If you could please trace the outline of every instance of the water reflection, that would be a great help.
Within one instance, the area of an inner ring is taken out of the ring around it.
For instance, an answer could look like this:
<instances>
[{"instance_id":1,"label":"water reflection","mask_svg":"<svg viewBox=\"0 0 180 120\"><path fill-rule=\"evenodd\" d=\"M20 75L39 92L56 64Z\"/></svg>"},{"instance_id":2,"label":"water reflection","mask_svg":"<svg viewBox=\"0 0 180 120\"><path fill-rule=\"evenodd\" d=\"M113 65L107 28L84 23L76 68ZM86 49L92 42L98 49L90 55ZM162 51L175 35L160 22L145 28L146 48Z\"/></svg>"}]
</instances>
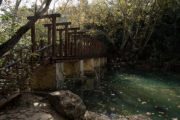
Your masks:
<instances>
[{"instance_id":1,"label":"water reflection","mask_svg":"<svg viewBox=\"0 0 180 120\"><path fill-rule=\"evenodd\" d=\"M91 77L86 78L87 81L79 82L72 84L72 82L68 82L67 85L68 89L70 89L81 96L84 100L85 104L86 104L88 109L97 112L105 114L115 118L118 114L127 115L138 114L142 114L150 117L154 120L174 119L179 118L180 120L180 76L176 75L171 75L155 73L143 72L139 71L133 72L125 72L120 71L115 73L111 72L106 73L104 79L99 81L98 82Z\"/></svg>"}]
</instances>

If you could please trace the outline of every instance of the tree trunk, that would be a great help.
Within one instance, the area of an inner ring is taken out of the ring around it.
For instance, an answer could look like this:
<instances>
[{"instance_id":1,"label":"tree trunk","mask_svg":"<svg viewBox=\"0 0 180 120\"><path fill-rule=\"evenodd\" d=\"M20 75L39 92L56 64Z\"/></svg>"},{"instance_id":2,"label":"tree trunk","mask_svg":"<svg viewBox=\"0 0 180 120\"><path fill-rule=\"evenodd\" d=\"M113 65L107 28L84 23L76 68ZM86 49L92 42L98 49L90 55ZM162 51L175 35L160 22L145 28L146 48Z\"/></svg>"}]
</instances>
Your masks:
<instances>
[{"instance_id":1,"label":"tree trunk","mask_svg":"<svg viewBox=\"0 0 180 120\"><path fill-rule=\"evenodd\" d=\"M0 0L0 6L2 4L2 0Z\"/></svg>"},{"instance_id":2,"label":"tree trunk","mask_svg":"<svg viewBox=\"0 0 180 120\"><path fill-rule=\"evenodd\" d=\"M34 22L36 22L40 16L41 16L47 11L52 0L44 0L46 1L45 4L46 4L44 8L42 10L42 6L44 6L44 5L43 3L41 7L40 7L41 9L36 13L35 13L34 17L35 15L35 19L31 20L28 21L25 25L18 29L16 33L7 41L1 45L0 46L0 57L1 57L7 52L15 46L19 41L22 36L30 29Z\"/></svg>"}]
</instances>

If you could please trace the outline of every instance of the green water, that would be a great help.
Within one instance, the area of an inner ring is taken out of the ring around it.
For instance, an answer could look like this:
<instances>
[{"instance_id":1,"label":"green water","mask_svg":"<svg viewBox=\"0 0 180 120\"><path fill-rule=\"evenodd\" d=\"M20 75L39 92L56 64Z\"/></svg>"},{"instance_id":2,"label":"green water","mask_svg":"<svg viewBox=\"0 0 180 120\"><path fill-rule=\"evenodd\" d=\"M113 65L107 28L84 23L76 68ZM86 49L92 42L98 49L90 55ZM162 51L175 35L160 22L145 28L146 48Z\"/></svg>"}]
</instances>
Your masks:
<instances>
[{"instance_id":1,"label":"green water","mask_svg":"<svg viewBox=\"0 0 180 120\"><path fill-rule=\"evenodd\" d=\"M96 112L105 114L111 117L115 117L119 114L124 115L143 114L155 120L170 120L173 118L177 118L176 120L180 119L180 75L169 74L155 73L146 72L140 71L125 72L121 71L122 72L110 72L106 73L104 78L99 85L92 90L82 90L82 89L78 91L77 86L76 89L77 93L82 97L88 109Z\"/></svg>"}]
</instances>

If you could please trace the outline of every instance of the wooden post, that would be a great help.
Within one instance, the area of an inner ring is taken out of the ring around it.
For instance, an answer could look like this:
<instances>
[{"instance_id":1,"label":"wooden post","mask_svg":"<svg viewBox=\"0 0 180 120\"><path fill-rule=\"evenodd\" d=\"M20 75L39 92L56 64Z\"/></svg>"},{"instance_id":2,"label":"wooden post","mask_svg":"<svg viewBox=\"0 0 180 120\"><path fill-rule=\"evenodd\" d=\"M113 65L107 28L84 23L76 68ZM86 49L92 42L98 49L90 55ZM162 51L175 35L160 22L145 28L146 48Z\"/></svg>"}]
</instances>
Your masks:
<instances>
[{"instance_id":1,"label":"wooden post","mask_svg":"<svg viewBox=\"0 0 180 120\"><path fill-rule=\"evenodd\" d=\"M70 51L70 34L68 33L67 46L67 55L69 56L71 54Z\"/></svg>"},{"instance_id":2,"label":"wooden post","mask_svg":"<svg viewBox=\"0 0 180 120\"><path fill-rule=\"evenodd\" d=\"M36 49L36 40L35 27L35 23L33 23L33 25L31 27L31 40L32 44L31 49L32 49L31 52L34 53ZM33 55L31 58L31 68L33 71L33 67L34 63L33 65L34 59Z\"/></svg>"},{"instance_id":3,"label":"wooden post","mask_svg":"<svg viewBox=\"0 0 180 120\"><path fill-rule=\"evenodd\" d=\"M85 38L86 44L86 58L88 55L88 49L89 51L88 45L88 41L87 34Z\"/></svg>"},{"instance_id":4,"label":"wooden post","mask_svg":"<svg viewBox=\"0 0 180 120\"><path fill-rule=\"evenodd\" d=\"M71 51L70 49L71 53L70 55L73 56L73 43L72 36L70 36L70 47Z\"/></svg>"},{"instance_id":5,"label":"wooden post","mask_svg":"<svg viewBox=\"0 0 180 120\"><path fill-rule=\"evenodd\" d=\"M44 50L42 50L40 54L40 58L43 64L44 56ZM40 42L40 47L43 48L44 46L44 41L42 39Z\"/></svg>"},{"instance_id":6,"label":"wooden post","mask_svg":"<svg viewBox=\"0 0 180 120\"><path fill-rule=\"evenodd\" d=\"M36 47L36 43L34 42L36 42L35 38L36 40L35 31L35 23L33 23L33 25L31 27L31 35L32 49L32 53L35 51Z\"/></svg>"},{"instance_id":7,"label":"wooden post","mask_svg":"<svg viewBox=\"0 0 180 120\"><path fill-rule=\"evenodd\" d=\"M92 38L91 40L91 57L93 57L94 44L94 40Z\"/></svg>"},{"instance_id":8,"label":"wooden post","mask_svg":"<svg viewBox=\"0 0 180 120\"><path fill-rule=\"evenodd\" d=\"M68 46L68 25L65 25L65 56L69 55L68 54L68 50L67 52Z\"/></svg>"},{"instance_id":9,"label":"wooden post","mask_svg":"<svg viewBox=\"0 0 180 120\"><path fill-rule=\"evenodd\" d=\"M52 35L51 30L51 26L48 26L48 45L51 44L51 33Z\"/></svg>"},{"instance_id":10,"label":"wooden post","mask_svg":"<svg viewBox=\"0 0 180 120\"><path fill-rule=\"evenodd\" d=\"M84 54L83 52L83 57L87 56L86 55L86 46L85 35L83 35L83 50Z\"/></svg>"},{"instance_id":11,"label":"wooden post","mask_svg":"<svg viewBox=\"0 0 180 120\"><path fill-rule=\"evenodd\" d=\"M61 58L63 55L63 48L62 50L63 46L62 33L62 31L59 31L59 48L60 52L59 50L60 54Z\"/></svg>"},{"instance_id":12,"label":"wooden post","mask_svg":"<svg viewBox=\"0 0 180 120\"><path fill-rule=\"evenodd\" d=\"M82 34L80 34L80 49L79 47L80 51L79 49L80 55L81 58L83 55L83 43L82 38Z\"/></svg>"},{"instance_id":13,"label":"wooden post","mask_svg":"<svg viewBox=\"0 0 180 120\"><path fill-rule=\"evenodd\" d=\"M95 40L95 51L97 51L97 42ZM95 57L97 57L97 52L94 52Z\"/></svg>"},{"instance_id":14,"label":"wooden post","mask_svg":"<svg viewBox=\"0 0 180 120\"><path fill-rule=\"evenodd\" d=\"M94 43L94 39L92 39L92 57L94 57L94 45L95 47Z\"/></svg>"},{"instance_id":15,"label":"wooden post","mask_svg":"<svg viewBox=\"0 0 180 120\"><path fill-rule=\"evenodd\" d=\"M49 26L48 27L48 45L49 45L52 43L51 39L52 35L51 28L53 27ZM49 47L48 49L48 55L52 54L51 53L51 49Z\"/></svg>"},{"instance_id":16,"label":"wooden post","mask_svg":"<svg viewBox=\"0 0 180 120\"><path fill-rule=\"evenodd\" d=\"M86 36L86 48L87 50L86 55L87 53L86 57L90 56L89 55L89 39L87 35Z\"/></svg>"},{"instance_id":17,"label":"wooden post","mask_svg":"<svg viewBox=\"0 0 180 120\"><path fill-rule=\"evenodd\" d=\"M90 43L89 41L90 45L90 50L89 53L91 58L92 56L92 39L90 37L89 39Z\"/></svg>"},{"instance_id":18,"label":"wooden post","mask_svg":"<svg viewBox=\"0 0 180 120\"><path fill-rule=\"evenodd\" d=\"M23 82L19 80L19 73L18 64L15 65L16 77L16 81L18 84L21 92L21 88L22 86L20 85L23 85L19 82Z\"/></svg>"},{"instance_id":19,"label":"wooden post","mask_svg":"<svg viewBox=\"0 0 180 120\"><path fill-rule=\"evenodd\" d=\"M56 38L57 40L56 35L56 17L52 17L52 56L55 57L56 55Z\"/></svg>"},{"instance_id":20,"label":"wooden post","mask_svg":"<svg viewBox=\"0 0 180 120\"><path fill-rule=\"evenodd\" d=\"M76 35L77 31L78 30L74 30L74 56L76 56L77 52L76 54L77 44L77 33Z\"/></svg>"},{"instance_id":21,"label":"wooden post","mask_svg":"<svg viewBox=\"0 0 180 120\"><path fill-rule=\"evenodd\" d=\"M82 46L80 42L79 42L77 46L78 46L77 49L78 47L77 54L78 54L77 57L80 58L81 58L82 54L81 56Z\"/></svg>"},{"instance_id":22,"label":"wooden post","mask_svg":"<svg viewBox=\"0 0 180 120\"><path fill-rule=\"evenodd\" d=\"M90 57L90 42L88 37L88 57Z\"/></svg>"}]
</instances>

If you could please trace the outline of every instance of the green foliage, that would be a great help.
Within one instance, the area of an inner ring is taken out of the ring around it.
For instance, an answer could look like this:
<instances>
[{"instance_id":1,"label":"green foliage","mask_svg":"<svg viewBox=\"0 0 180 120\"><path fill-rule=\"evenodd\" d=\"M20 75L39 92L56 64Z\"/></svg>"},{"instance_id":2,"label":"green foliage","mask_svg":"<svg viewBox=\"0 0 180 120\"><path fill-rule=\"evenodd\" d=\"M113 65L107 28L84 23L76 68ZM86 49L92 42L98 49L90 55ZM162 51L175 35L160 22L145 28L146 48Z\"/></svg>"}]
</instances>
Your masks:
<instances>
[{"instance_id":1,"label":"green foliage","mask_svg":"<svg viewBox=\"0 0 180 120\"><path fill-rule=\"evenodd\" d=\"M26 6L19 7L17 12L14 11L14 6L10 6L12 5L10 3L9 8L10 9L6 9L6 6L2 6L0 18L0 44L2 44L7 41L7 40L11 38L20 27L27 23L27 17L32 15L34 11L34 6L31 7L33 8L29 8ZM18 43L13 49L18 49L26 46L30 46L31 44L31 37L30 30L29 32L22 36L21 40ZM47 38L47 33L43 25L39 23L42 22L44 21L41 21L38 23L36 25L36 31L37 35L36 37L37 41L43 40L47 40L44 38Z\"/></svg>"},{"instance_id":2,"label":"green foliage","mask_svg":"<svg viewBox=\"0 0 180 120\"><path fill-rule=\"evenodd\" d=\"M180 42L179 40L180 36L180 4L179 0L127 0L116 0L94 0L90 5L87 0L81 0L76 4L67 4L65 3L57 8L57 12L62 14L62 17L60 21L72 21L72 27L79 26L84 29L89 30L92 35L97 39L104 42L110 50L109 53L113 52L114 56L121 56L122 59L127 57L129 61L145 60L149 60L165 62L170 61L173 59L179 60L180 56L180 50L178 49ZM3 14L0 15L0 44L6 41L14 34L17 29L23 25L27 21L26 16L33 15L35 5L31 7L33 8L28 8L25 6L19 8L19 9L16 15L13 11L13 7L9 5L10 9L6 9L6 5L5 7L1 9ZM47 36L47 32L44 28L44 26L40 23L45 21L41 21L36 24L37 39L38 41L42 40L46 41ZM30 33L25 34L17 46L18 47L30 45Z\"/></svg>"},{"instance_id":3,"label":"green foliage","mask_svg":"<svg viewBox=\"0 0 180 120\"><path fill-rule=\"evenodd\" d=\"M104 39L108 38L109 44L108 45L111 50L113 49L117 52L112 52L117 56L121 56L122 59L125 58L129 61L146 60L150 61L152 60L157 63L167 62L176 59L178 62L180 58L180 49L177 48L180 44L179 37L180 39L180 2L177 0L162 0L156 1L138 0L122 1L124 0L113 1L95 0L89 7L90 11L89 12L89 23L84 25L86 29L93 29L93 31L97 30L96 32L92 32L97 39ZM108 37L103 38L105 34ZM98 32L103 32L103 35Z\"/></svg>"},{"instance_id":4,"label":"green foliage","mask_svg":"<svg viewBox=\"0 0 180 120\"><path fill-rule=\"evenodd\" d=\"M19 9L18 13L14 13L13 8L12 10L4 9L6 8L2 9L1 10L2 14L0 16L0 32L1 30L0 34L1 38L0 36L0 44L4 43L6 41L11 38L11 37L17 30L18 29L27 22L27 21L26 17L29 13L28 9L25 7L21 7L23 8ZM29 42L30 38L30 34L29 33L25 35L21 38L21 40L16 47L28 46L30 44Z\"/></svg>"},{"instance_id":5,"label":"green foliage","mask_svg":"<svg viewBox=\"0 0 180 120\"><path fill-rule=\"evenodd\" d=\"M152 43L151 43L153 48L152 55L154 55L154 57L156 57L166 62L175 59L180 59L180 51L178 48L178 47L180 44L179 38L180 38L180 17L180 4L178 1L174 0L175 1L167 1L163 3L165 4L161 4L161 12L162 16L157 23L155 27L155 30L152 36Z\"/></svg>"}]
</instances>

